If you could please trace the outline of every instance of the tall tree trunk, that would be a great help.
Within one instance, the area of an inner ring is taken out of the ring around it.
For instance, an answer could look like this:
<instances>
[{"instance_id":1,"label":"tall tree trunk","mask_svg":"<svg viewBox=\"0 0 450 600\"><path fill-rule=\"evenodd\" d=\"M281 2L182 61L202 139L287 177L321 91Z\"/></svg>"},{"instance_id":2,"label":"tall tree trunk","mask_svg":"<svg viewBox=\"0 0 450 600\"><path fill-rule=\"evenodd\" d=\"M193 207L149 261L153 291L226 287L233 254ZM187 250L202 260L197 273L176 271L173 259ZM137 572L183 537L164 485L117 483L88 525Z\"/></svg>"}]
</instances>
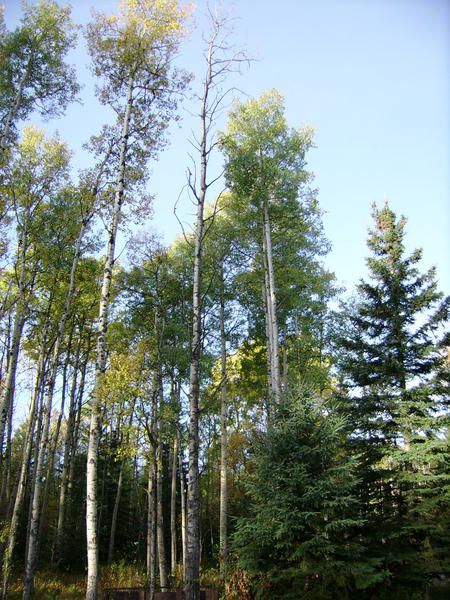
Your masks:
<instances>
[{"instance_id":1,"label":"tall tree trunk","mask_svg":"<svg viewBox=\"0 0 450 600\"><path fill-rule=\"evenodd\" d=\"M157 536L158 556L161 592L169 591L169 588L165 544L164 533L163 504L163 474L162 451L162 443L159 435L157 454L157 479L156 477L157 487L156 493L157 501L157 511L156 520Z\"/></svg>"},{"instance_id":2,"label":"tall tree trunk","mask_svg":"<svg viewBox=\"0 0 450 600\"><path fill-rule=\"evenodd\" d=\"M53 394L58 370L58 364L60 353L60 349L64 336L66 325L69 317L75 290L75 280L79 259L81 255L81 247L87 223L83 221L78 235L71 267L69 287L65 299L64 309L59 322L53 348L49 378L46 384L46 399L44 405L44 424L43 443L39 450L36 468L36 478L33 491L32 510L30 525L30 534L28 542L24 590L23 596L24 600L33 597L34 573L37 564L40 527L40 521L43 515L41 508L41 496L42 472L47 456L50 441L49 437ZM65 398L65 392L63 388L63 397L60 416L57 428L56 435L58 438ZM43 509L46 504L45 499L47 494L44 494ZM47 491L48 479L46 485ZM57 441L56 437L55 446Z\"/></svg>"},{"instance_id":3,"label":"tall tree trunk","mask_svg":"<svg viewBox=\"0 0 450 600\"><path fill-rule=\"evenodd\" d=\"M41 492L43 480L43 472L49 444L49 440L51 417L51 412L55 374L57 366L54 362L50 368L50 380L47 384L47 388L44 401L43 412L43 430L42 435L37 442L38 448L36 467L34 482L32 489L31 512L26 558L23 600L31 600L34 590L34 575L37 564L38 555L39 533L39 523L41 515Z\"/></svg>"},{"instance_id":4,"label":"tall tree trunk","mask_svg":"<svg viewBox=\"0 0 450 600\"><path fill-rule=\"evenodd\" d=\"M107 564L111 565L113 558L115 542L116 528L117 526L118 512L122 490L123 480L124 460L122 459L120 464L119 473L114 504L113 509L110 532L108 551Z\"/></svg>"},{"instance_id":5,"label":"tall tree trunk","mask_svg":"<svg viewBox=\"0 0 450 600\"><path fill-rule=\"evenodd\" d=\"M187 555L185 579L185 588L186 600L199 600L200 590L199 584L200 566L200 493L199 470L199 402L200 366L202 335L202 317L201 292L203 235L204 227L204 209L207 187L206 179L207 167L207 138L206 121L207 99L211 77L209 68L202 104L201 121L202 129L200 159L201 163L200 186L200 193L197 199L197 212L195 230L194 264L193 279L193 320L189 384L189 438L188 442L189 456L187 505Z\"/></svg>"},{"instance_id":6,"label":"tall tree trunk","mask_svg":"<svg viewBox=\"0 0 450 600\"><path fill-rule=\"evenodd\" d=\"M0 398L0 459L3 463L3 441L15 389L15 382L22 334L25 322L25 316L20 307L20 300L15 317L11 339L11 345L8 360L8 366L2 391Z\"/></svg>"},{"instance_id":7,"label":"tall tree trunk","mask_svg":"<svg viewBox=\"0 0 450 600\"><path fill-rule=\"evenodd\" d=\"M116 530L117 526L118 514L123 485L123 477L125 462L125 458L123 458L120 464L118 481L117 485L112 517L111 523L109 544L108 551L107 563L109 566L112 562L114 553ZM131 409L126 436L126 447L129 443L129 432L132 426L134 409L134 400L130 408Z\"/></svg>"},{"instance_id":8,"label":"tall tree trunk","mask_svg":"<svg viewBox=\"0 0 450 600\"><path fill-rule=\"evenodd\" d=\"M286 323L284 325L282 333L283 340L282 353L283 361L282 384L282 388L285 393L287 391L288 381L288 359L287 342Z\"/></svg>"},{"instance_id":9,"label":"tall tree trunk","mask_svg":"<svg viewBox=\"0 0 450 600\"><path fill-rule=\"evenodd\" d=\"M6 437L6 442L2 475L1 479L0 502L0 507L4 506L8 507L10 499L10 489L11 467L12 442L13 422L13 403L11 402L9 409Z\"/></svg>"},{"instance_id":10,"label":"tall tree trunk","mask_svg":"<svg viewBox=\"0 0 450 600\"><path fill-rule=\"evenodd\" d=\"M97 475L98 453L101 426L98 390L101 384L106 367L107 350L106 341L106 334L108 323L108 315L115 254L116 239L123 201L125 172L127 155L129 128L132 104L133 79L130 75L127 90L127 98L121 135L119 167L117 175L112 219L109 235L100 301L97 336L97 355L96 359L94 391L91 398L91 413L87 459L87 497L86 520L87 554L88 569L87 580L86 600L97 600L98 594L98 556L97 505Z\"/></svg>"},{"instance_id":11,"label":"tall tree trunk","mask_svg":"<svg viewBox=\"0 0 450 600\"><path fill-rule=\"evenodd\" d=\"M273 310L270 295L270 287L268 271L267 248L265 232L265 227L263 233L263 257L264 279L264 284L263 288L264 292L265 323L266 327L267 351L268 375L268 389L269 393L268 400L268 405L269 409L268 414L268 421L270 422L272 414L276 387L276 382L274 356L274 344L272 322L273 324Z\"/></svg>"},{"instance_id":12,"label":"tall tree trunk","mask_svg":"<svg viewBox=\"0 0 450 600\"><path fill-rule=\"evenodd\" d=\"M171 477L171 493L170 516L171 561L171 572L172 576L175 576L177 561L177 547L176 524L176 507L177 485L177 471L178 449L178 442L177 435L174 435L173 445Z\"/></svg>"},{"instance_id":13,"label":"tall tree trunk","mask_svg":"<svg viewBox=\"0 0 450 600\"><path fill-rule=\"evenodd\" d=\"M156 488L155 475L156 461L153 446L150 452L150 456L148 466L148 479L147 494L148 498L147 513L147 544L146 563L147 577L149 581L150 593L151 600L153 600L153 596L155 591L155 566L156 544L155 530L156 520L156 498L155 494Z\"/></svg>"},{"instance_id":14,"label":"tall tree trunk","mask_svg":"<svg viewBox=\"0 0 450 600\"><path fill-rule=\"evenodd\" d=\"M42 504L41 516L39 526L39 533L38 538L40 546L42 538L43 529L45 522L45 517L47 512L48 500L50 485L53 479L55 459L60 433L62 420L64 412L67 387L67 376L71 353L73 334L73 326L70 332L67 351L63 369L62 384L61 401L60 410L55 429L50 442L50 449L49 456L45 478L45 483Z\"/></svg>"},{"instance_id":15,"label":"tall tree trunk","mask_svg":"<svg viewBox=\"0 0 450 600\"><path fill-rule=\"evenodd\" d=\"M75 410L75 402L77 390L77 378L79 373L82 336L82 329L80 329L73 368L72 379L69 401L68 416L64 436L63 448L64 446L58 509L57 526L55 544L55 557L54 561L57 565L62 558L64 535L64 528L66 509L66 504L68 481L69 467L71 444L71 439L74 432Z\"/></svg>"},{"instance_id":16,"label":"tall tree trunk","mask_svg":"<svg viewBox=\"0 0 450 600\"><path fill-rule=\"evenodd\" d=\"M268 301L270 320L270 333L272 344L273 386L274 384L273 394L275 403L279 405L281 398L280 356L279 345L278 324L277 317L276 294L272 249L270 222L267 199L263 201L263 217L264 239L267 261L268 287L269 292Z\"/></svg>"},{"instance_id":17,"label":"tall tree trunk","mask_svg":"<svg viewBox=\"0 0 450 600\"><path fill-rule=\"evenodd\" d=\"M29 413L29 421L26 435L23 447L17 487L9 528L9 534L7 547L3 559L3 565L2 572L3 576L2 593L2 600L7 600L8 594L8 586L13 554L15 547L20 518L25 494L32 450L39 399L43 391L45 366L44 361L44 353L42 350L38 365L35 384L32 395Z\"/></svg>"},{"instance_id":18,"label":"tall tree trunk","mask_svg":"<svg viewBox=\"0 0 450 600\"><path fill-rule=\"evenodd\" d=\"M187 554L187 527L186 504L186 492L184 471L183 458L183 451L181 441L181 434L178 430L179 448L179 459L180 481L180 493L181 515L181 528L182 550L183 577L185 578Z\"/></svg>"},{"instance_id":19,"label":"tall tree trunk","mask_svg":"<svg viewBox=\"0 0 450 600\"><path fill-rule=\"evenodd\" d=\"M227 522L228 502L227 479L227 462L228 446L227 423L227 382L226 359L227 361L226 346L225 317L224 283L223 270L222 273L222 291L220 301L220 323L221 345L221 399L220 422L221 445L220 460L220 511L219 520L220 572L222 580L226 578L228 549L227 538Z\"/></svg>"},{"instance_id":20,"label":"tall tree trunk","mask_svg":"<svg viewBox=\"0 0 450 600\"><path fill-rule=\"evenodd\" d=\"M16 304L16 308L11 338L10 349L7 360L7 371L3 387L0 396L0 463L3 463L3 441L8 417L15 390L15 383L22 333L26 319L25 300L25 295L27 287L27 278L26 273L28 242L28 223L30 219L30 209L24 214L22 225L23 231L18 243L18 252L20 250L18 280L18 289L19 295ZM28 283L28 287L32 289L34 284L36 269L33 269L33 273L31 279Z\"/></svg>"},{"instance_id":21,"label":"tall tree trunk","mask_svg":"<svg viewBox=\"0 0 450 600\"><path fill-rule=\"evenodd\" d=\"M270 329L270 318L268 302L267 283L267 277L265 273L265 282L262 286L262 300L264 308L265 322L266 343L267 349L266 353L267 371L267 384L266 407L266 418L268 426L272 420L273 379L272 344ZM264 248L265 250L265 243Z\"/></svg>"}]
</instances>

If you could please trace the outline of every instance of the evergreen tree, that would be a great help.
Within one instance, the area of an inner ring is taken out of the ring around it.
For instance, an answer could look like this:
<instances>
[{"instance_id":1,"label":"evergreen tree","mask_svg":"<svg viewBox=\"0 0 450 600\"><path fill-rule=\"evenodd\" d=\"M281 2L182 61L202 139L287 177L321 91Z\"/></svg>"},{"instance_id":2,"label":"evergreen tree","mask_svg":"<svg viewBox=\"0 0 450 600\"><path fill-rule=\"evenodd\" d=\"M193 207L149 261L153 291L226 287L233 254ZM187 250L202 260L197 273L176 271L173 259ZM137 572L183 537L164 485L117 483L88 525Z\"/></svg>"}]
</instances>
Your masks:
<instances>
[{"instance_id":1,"label":"evergreen tree","mask_svg":"<svg viewBox=\"0 0 450 600\"><path fill-rule=\"evenodd\" d=\"M356 586L363 587L370 571L360 560L363 549L355 534L361 524L357 505L354 461L341 451L344 419L331 412L322 401L316 399L305 389L298 387L296 391L284 398L277 412L273 426L266 432L255 437L247 484L248 492L252 503L249 517L239 518L234 543L240 565L252 576L259 598L346 598L348 592Z\"/></svg>"},{"instance_id":2,"label":"evergreen tree","mask_svg":"<svg viewBox=\"0 0 450 600\"><path fill-rule=\"evenodd\" d=\"M445 361L445 349L449 338L443 334L449 311L450 299L444 298L437 288L435 268L422 273L418 269L422 253L419 249L408 255L404 249L405 218L398 219L387 203L380 209L374 208L375 228L370 232L368 244L372 254L367 261L371 281L362 281L358 287L359 297L349 316L341 339L344 386L347 390L343 403L351 419L351 445L361 459L361 493L368 523L364 535L368 541L371 556L385 566L386 582L412 584L415 580L424 581L428 573L446 571L449 567L439 558L446 543L441 518L448 509L448 450L443 435L448 424L448 366ZM425 551L433 560L423 561Z\"/></svg>"}]
</instances>

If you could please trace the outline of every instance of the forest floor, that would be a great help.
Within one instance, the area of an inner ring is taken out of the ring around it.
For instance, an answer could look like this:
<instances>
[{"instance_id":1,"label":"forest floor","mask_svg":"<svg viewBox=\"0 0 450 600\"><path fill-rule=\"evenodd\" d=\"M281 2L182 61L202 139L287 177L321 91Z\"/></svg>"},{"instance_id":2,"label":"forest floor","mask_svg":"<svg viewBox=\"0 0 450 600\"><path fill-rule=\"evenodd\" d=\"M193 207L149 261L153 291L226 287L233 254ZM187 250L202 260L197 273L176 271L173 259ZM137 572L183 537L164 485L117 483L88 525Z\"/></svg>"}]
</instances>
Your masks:
<instances>
[{"instance_id":1,"label":"forest floor","mask_svg":"<svg viewBox=\"0 0 450 600\"><path fill-rule=\"evenodd\" d=\"M45 571L36 573L35 582L35 600L85 600L86 582L84 575L79 573L68 574ZM104 570L99 589L115 587L139 587L144 585L143 575L131 567L120 565L113 565L108 571ZM11 581L8 593L8 600L21 600L23 588L23 578L18 576ZM428 600L447 600L450 596L450 586L438 586L429 590ZM411 597L417 598L413 594Z\"/></svg>"},{"instance_id":2,"label":"forest floor","mask_svg":"<svg viewBox=\"0 0 450 600\"><path fill-rule=\"evenodd\" d=\"M36 600L80 600L85 598L86 588L85 578L77 574L58 574L46 572L40 572L36 574L35 583L35 596ZM19 600L22 598L23 582L23 578L16 577L10 584L8 594L8 599L13 600Z\"/></svg>"},{"instance_id":3,"label":"forest floor","mask_svg":"<svg viewBox=\"0 0 450 600\"><path fill-rule=\"evenodd\" d=\"M35 600L84 600L86 592L86 576L82 573L66 573L59 571L42 570L37 572L35 578ZM119 562L112 565L108 568L102 568L100 578L100 589L118 587L140 587L145 585L145 573L133 566ZM11 581L8 592L8 600L18 600L22 598L23 584L23 575L18 574Z\"/></svg>"}]
</instances>

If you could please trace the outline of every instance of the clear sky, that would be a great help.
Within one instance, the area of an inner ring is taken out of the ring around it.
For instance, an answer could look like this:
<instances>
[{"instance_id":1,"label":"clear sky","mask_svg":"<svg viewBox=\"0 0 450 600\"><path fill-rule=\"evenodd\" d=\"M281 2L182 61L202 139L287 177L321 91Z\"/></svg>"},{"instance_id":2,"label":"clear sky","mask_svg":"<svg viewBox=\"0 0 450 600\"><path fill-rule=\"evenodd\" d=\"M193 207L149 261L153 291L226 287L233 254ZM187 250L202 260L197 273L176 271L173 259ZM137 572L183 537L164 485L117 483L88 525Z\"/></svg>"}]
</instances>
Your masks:
<instances>
[{"instance_id":1,"label":"clear sky","mask_svg":"<svg viewBox=\"0 0 450 600\"><path fill-rule=\"evenodd\" d=\"M316 146L308 157L309 168L314 171L320 205L324 211L325 232L333 247L326 264L336 273L339 282L351 289L356 281L366 273L365 265L367 229L371 224L371 204L389 199L393 210L408 217L407 240L409 248L424 247L423 268L436 264L441 290L450 292L450 1L446 0L239 0L221 2L236 17L235 40L258 60L234 83L251 97L273 87L284 93L289 125L312 124L316 131ZM183 123L170 129L170 145L153 166L149 190L157 195L153 225L168 243L181 230L173 215L173 206L185 182L190 131L197 128L197 122L185 111L181 111ZM93 97L93 84L86 66L89 60L81 40L79 47L71 56L84 86L82 93L83 105L72 105L65 118L46 124L50 131L57 129L75 152L75 165L84 167L88 158L80 146L107 121L108 115ZM201 31L206 25L204 0L198 0L195 12L196 29L181 48L178 64L197 74L196 88L203 73ZM115 1L73 0L73 19L82 24L89 20L91 6L108 11L115 10ZM20 16L20 3L15 0L6 0L6 22L12 27Z\"/></svg>"}]
</instances>

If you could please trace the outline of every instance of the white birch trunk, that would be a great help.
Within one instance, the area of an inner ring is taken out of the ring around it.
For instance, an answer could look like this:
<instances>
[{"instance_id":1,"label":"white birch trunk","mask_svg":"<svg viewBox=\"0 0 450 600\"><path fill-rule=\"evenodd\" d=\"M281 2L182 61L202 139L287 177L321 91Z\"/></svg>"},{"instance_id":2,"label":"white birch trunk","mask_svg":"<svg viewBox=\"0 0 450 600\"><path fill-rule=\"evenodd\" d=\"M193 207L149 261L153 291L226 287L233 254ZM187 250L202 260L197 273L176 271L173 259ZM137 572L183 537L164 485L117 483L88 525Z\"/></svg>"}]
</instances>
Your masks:
<instances>
[{"instance_id":1,"label":"white birch trunk","mask_svg":"<svg viewBox=\"0 0 450 600\"><path fill-rule=\"evenodd\" d=\"M107 349L106 344L106 334L108 323L108 315L117 232L120 219L124 192L124 181L128 144L129 126L132 104L133 79L130 75L128 83L127 98L121 135L119 166L117 175L112 220L110 228L100 301L97 337L97 355L96 359L94 391L91 398L91 413L87 459L87 496L86 519L87 553L88 570L87 579L86 600L97 600L98 594L98 562L97 499L97 474L98 452L101 425L100 420L100 408L96 390L101 385L101 380L106 368Z\"/></svg>"},{"instance_id":2,"label":"white birch trunk","mask_svg":"<svg viewBox=\"0 0 450 600\"><path fill-rule=\"evenodd\" d=\"M183 576L185 578L186 567L187 551L187 528L186 505L186 498L185 483L183 459L182 452L181 439L181 435L178 431L179 441L179 459L180 481L180 492L181 514L181 527L182 549L182 554Z\"/></svg>"},{"instance_id":3,"label":"white birch trunk","mask_svg":"<svg viewBox=\"0 0 450 600\"><path fill-rule=\"evenodd\" d=\"M161 440L158 441L157 460L157 488L156 492L157 500L157 512L156 519L157 537L158 557L161 591L165 592L169 590L166 555L164 533L163 506L163 499L162 497L163 491L162 468L163 470L162 459L162 453Z\"/></svg>"},{"instance_id":4,"label":"white birch trunk","mask_svg":"<svg viewBox=\"0 0 450 600\"><path fill-rule=\"evenodd\" d=\"M171 494L170 517L171 550L171 572L172 576L175 576L177 561L177 550L176 527L176 505L177 483L177 469L178 447L178 440L176 434L173 443L172 465L171 482Z\"/></svg>"},{"instance_id":5,"label":"white birch trunk","mask_svg":"<svg viewBox=\"0 0 450 600\"><path fill-rule=\"evenodd\" d=\"M268 302L270 319L270 333L272 344L273 386L274 384L273 394L275 403L279 405L281 398L280 356L279 345L278 324L277 319L276 296L275 280L273 263L270 222L267 201L266 199L263 204L263 215L264 237L267 261L268 284L269 292Z\"/></svg>"},{"instance_id":6,"label":"white birch trunk","mask_svg":"<svg viewBox=\"0 0 450 600\"><path fill-rule=\"evenodd\" d=\"M53 390L53 386L48 386L45 395L43 410L43 429L42 436L38 442L38 450L34 484L32 488L31 514L28 538L28 544L26 556L24 588L22 600L30 600L34 592L34 575L37 564L38 555L39 533L39 524L41 513L41 492L43 480L43 470L47 454L47 450L49 445L49 438ZM53 364L50 369L51 370L50 379L54 381L54 372L57 366Z\"/></svg>"},{"instance_id":7,"label":"white birch trunk","mask_svg":"<svg viewBox=\"0 0 450 600\"><path fill-rule=\"evenodd\" d=\"M36 472L36 478L33 491L32 510L30 525L30 535L28 543L23 599L27 600L33 596L34 574L37 563L40 532L40 521L42 517L41 504L41 490L43 466L47 457L47 452L49 445L49 434L53 393L58 369L58 363L61 343L62 343L67 322L69 317L75 290L75 276L81 252L81 246L87 224L83 222L78 236L71 268L70 281L63 312L58 327L53 349L49 379L46 385L46 397L44 409L44 425L43 444L39 450ZM56 433L58 437L64 404L61 405L61 413ZM45 507L46 494L44 494L43 510ZM63 402L65 397L63 393ZM55 446L57 441L56 437Z\"/></svg>"},{"instance_id":8,"label":"white birch trunk","mask_svg":"<svg viewBox=\"0 0 450 600\"><path fill-rule=\"evenodd\" d=\"M8 361L8 366L0 401L0 458L3 463L3 443L5 431L12 402L15 388L15 382L22 334L25 321L25 317L19 307L19 311L15 316L11 340L11 346Z\"/></svg>"},{"instance_id":9,"label":"white birch trunk","mask_svg":"<svg viewBox=\"0 0 450 600\"><path fill-rule=\"evenodd\" d=\"M220 502L219 531L220 539L219 543L220 549L220 572L222 580L226 579L228 550L227 537L227 521L228 505L227 472L228 438L227 425L227 381L226 362L227 358L226 349L225 316L225 307L223 289L223 272L222 274L222 291L220 305L220 321L221 343L221 400L220 423L221 444L220 463Z\"/></svg>"},{"instance_id":10,"label":"white birch trunk","mask_svg":"<svg viewBox=\"0 0 450 600\"><path fill-rule=\"evenodd\" d=\"M7 600L8 594L8 586L13 554L16 542L20 516L22 512L23 502L25 497L26 487L31 455L37 414L38 399L43 389L44 377L44 353L41 352L36 376L36 380L31 400L29 414L29 423L22 452L22 458L20 467L18 483L9 528L9 535L8 542L3 559L2 576L3 574L2 595L2 600Z\"/></svg>"}]
</instances>

